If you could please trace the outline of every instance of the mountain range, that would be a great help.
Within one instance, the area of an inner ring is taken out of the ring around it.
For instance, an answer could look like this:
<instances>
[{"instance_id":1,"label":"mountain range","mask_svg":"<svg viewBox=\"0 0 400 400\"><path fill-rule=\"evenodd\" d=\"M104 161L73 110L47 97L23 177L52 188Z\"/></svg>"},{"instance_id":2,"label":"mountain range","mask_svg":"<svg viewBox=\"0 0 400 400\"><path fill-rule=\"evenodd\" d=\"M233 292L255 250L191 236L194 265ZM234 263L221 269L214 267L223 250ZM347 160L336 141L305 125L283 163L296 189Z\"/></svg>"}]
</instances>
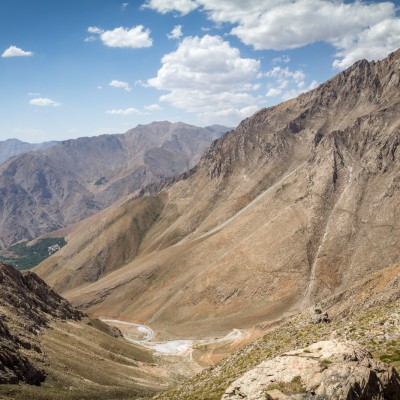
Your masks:
<instances>
[{"instance_id":1,"label":"mountain range","mask_svg":"<svg viewBox=\"0 0 400 400\"><path fill-rule=\"evenodd\" d=\"M140 125L124 134L82 138L64 141L40 152L28 152L9 159L0 165L0 248L6 248L16 242L35 238L44 233L67 226L89 216L113 203L122 197L160 179L182 173L196 164L207 146L215 139L222 135L228 128L216 125L205 128L201 128L181 123L155 122L148 125Z\"/></svg>"},{"instance_id":2,"label":"mountain range","mask_svg":"<svg viewBox=\"0 0 400 400\"><path fill-rule=\"evenodd\" d=\"M235 327L249 327L261 321L275 319L304 308L346 289L357 280L400 261L399 224L397 214L399 210L400 76L400 50L379 62L360 61L312 91L274 107L261 110L213 143L190 174L159 193L126 202L105 210L94 219L84 220L68 232L68 245L37 267L36 272L77 306L96 315L133 318L145 321L166 336L198 336L225 332Z\"/></svg>"},{"instance_id":3,"label":"mountain range","mask_svg":"<svg viewBox=\"0 0 400 400\"><path fill-rule=\"evenodd\" d=\"M354 398L396 400L400 392L400 377L393 367L400 367L399 349L400 337L400 243L398 214L400 210L400 49L379 62L360 61L313 90L281 104L261 110L206 146L222 131L160 122L118 135L67 141L39 153L29 153L11 158L0 166L0 178L4 180L8 207L15 201L24 217L31 206L31 226L44 221L38 233L60 228L42 236L65 237L67 244L31 271L23 274L0 262L0 383L44 383L42 387L0 385L0 397L44 399L148 398L171 384L181 384L156 395L158 400L281 399ZM189 350L187 358L153 355L150 350L121 338L121 332L96 319L136 321L146 325L159 341L169 339L200 339ZM175 132L177 139L169 133L183 127L195 133L206 150L201 157ZM70 217L51 227L41 215L52 206ZM189 375L202 366L203 372L182 383L182 369ZM31 165L34 177L22 178ZM32 238L37 232L33 231L19 236ZM56 180L62 175L62 193ZM87 190L74 192L75 184ZM135 169L144 167L144 177ZM231 356L211 366L230 352ZM226 339L237 334L237 342Z\"/></svg>"},{"instance_id":4,"label":"mountain range","mask_svg":"<svg viewBox=\"0 0 400 400\"><path fill-rule=\"evenodd\" d=\"M33 151L40 151L45 150L49 148L58 143L57 141L52 141L34 144L26 142L21 141L17 139L8 139L4 141L0 141L0 163L1 163L12 157L16 155Z\"/></svg>"}]
</instances>

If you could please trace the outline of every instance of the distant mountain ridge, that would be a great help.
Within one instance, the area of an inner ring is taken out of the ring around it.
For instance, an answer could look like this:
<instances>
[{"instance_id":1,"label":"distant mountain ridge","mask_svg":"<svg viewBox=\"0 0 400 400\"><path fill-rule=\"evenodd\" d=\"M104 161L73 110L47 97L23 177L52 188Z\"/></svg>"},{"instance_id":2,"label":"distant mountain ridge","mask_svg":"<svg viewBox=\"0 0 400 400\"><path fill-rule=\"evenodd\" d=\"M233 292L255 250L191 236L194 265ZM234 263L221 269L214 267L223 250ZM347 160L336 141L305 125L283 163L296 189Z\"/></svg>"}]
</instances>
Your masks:
<instances>
[{"instance_id":1,"label":"distant mountain ridge","mask_svg":"<svg viewBox=\"0 0 400 400\"><path fill-rule=\"evenodd\" d=\"M182 173L196 164L207 147L228 129L220 126L201 128L179 122L173 123L163 121L144 125L140 125L124 134L106 135L64 141L43 151L25 153L10 159L0 165L0 247L4 248L17 241L31 239L50 231L61 228L78 221L108 206L123 196L132 193L153 182Z\"/></svg>"},{"instance_id":2,"label":"distant mountain ridge","mask_svg":"<svg viewBox=\"0 0 400 400\"><path fill-rule=\"evenodd\" d=\"M4 141L0 141L0 163L2 163L13 156L32 151L41 151L60 143L56 141L52 141L40 143L30 143L21 141L17 139L8 139Z\"/></svg>"}]
</instances>

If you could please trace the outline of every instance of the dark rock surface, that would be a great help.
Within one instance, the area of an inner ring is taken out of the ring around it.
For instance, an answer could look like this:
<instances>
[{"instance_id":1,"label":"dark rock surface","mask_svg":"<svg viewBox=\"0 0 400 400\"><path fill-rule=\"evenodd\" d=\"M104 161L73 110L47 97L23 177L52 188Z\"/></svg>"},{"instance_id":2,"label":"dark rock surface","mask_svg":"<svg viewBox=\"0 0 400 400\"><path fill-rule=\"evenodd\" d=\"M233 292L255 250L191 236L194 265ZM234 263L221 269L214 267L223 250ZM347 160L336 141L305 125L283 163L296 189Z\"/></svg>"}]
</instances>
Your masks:
<instances>
[{"instance_id":1,"label":"dark rock surface","mask_svg":"<svg viewBox=\"0 0 400 400\"><path fill-rule=\"evenodd\" d=\"M84 315L79 311L75 309L48 286L35 274L30 272L23 274L6 264L0 263L0 383L17 383L21 381L30 384L38 384L45 379L45 374L38 364L41 360L41 350L38 344L38 336L42 330L47 328L52 319L71 319L78 320Z\"/></svg>"}]
</instances>

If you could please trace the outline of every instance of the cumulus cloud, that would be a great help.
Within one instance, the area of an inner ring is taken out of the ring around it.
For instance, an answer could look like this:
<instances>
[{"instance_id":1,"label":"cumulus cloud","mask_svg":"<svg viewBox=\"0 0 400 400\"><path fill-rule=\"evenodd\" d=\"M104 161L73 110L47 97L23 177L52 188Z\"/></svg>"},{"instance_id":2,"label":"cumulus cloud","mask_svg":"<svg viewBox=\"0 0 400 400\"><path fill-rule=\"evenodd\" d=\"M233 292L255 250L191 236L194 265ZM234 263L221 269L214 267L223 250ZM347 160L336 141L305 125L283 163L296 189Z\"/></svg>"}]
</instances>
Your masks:
<instances>
[{"instance_id":1,"label":"cumulus cloud","mask_svg":"<svg viewBox=\"0 0 400 400\"><path fill-rule=\"evenodd\" d=\"M272 58L272 63L276 64L281 63L289 63L290 61L290 57L287 55L282 55L282 56L274 58L273 60Z\"/></svg>"},{"instance_id":2,"label":"cumulus cloud","mask_svg":"<svg viewBox=\"0 0 400 400\"><path fill-rule=\"evenodd\" d=\"M31 99L29 102L29 104L36 106L44 107L49 106L56 107L61 105L62 104L49 98L38 97L38 98Z\"/></svg>"},{"instance_id":3,"label":"cumulus cloud","mask_svg":"<svg viewBox=\"0 0 400 400\"><path fill-rule=\"evenodd\" d=\"M353 37L345 38L338 40L335 44L339 50L336 54L337 59L334 61L333 65L335 68L342 69L349 67L356 61L364 58L370 60L375 59L375 60L384 58L391 52L395 50L399 47L400 39L400 19L387 19L361 32Z\"/></svg>"},{"instance_id":4,"label":"cumulus cloud","mask_svg":"<svg viewBox=\"0 0 400 400\"><path fill-rule=\"evenodd\" d=\"M282 100L287 100L316 87L318 82L312 81L310 85L306 85L304 72L300 70L291 71L288 67L283 68L279 66L276 66L265 74L266 78L270 81L266 96L269 97L278 97Z\"/></svg>"},{"instance_id":5,"label":"cumulus cloud","mask_svg":"<svg viewBox=\"0 0 400 400\"><path fill-rule=\"evenodd\" d=\"M143 25L138 25L132 28L120 27L106 31L100 28L96 27L89 27L87 32L99 35L99 37L104 44L109 47L130 48L142 48L151 47L153 42L150 36L150 29L145 29ZM97 38L93 36L90 36L85 39L85 41L92 41Z\"/></svg>"},{"instance_id":6,"label":"cumulus cloud","mask_svg":"<svg viewBox=\"0 0 400 400\"><path fill-rule=\"evenodd\" d=\"M147 0L143 7L144 8L149 8L157 11L158 12L163 14L174 11L180 13L181 15L185 15L192 11L198 7L197 1L189 0Z\"/></svg>"},{"instance_id":7,"label":"cumulus cloud","mask_svg":"<svg viewBox=\"0 0 400 400\"><path fill-rule=\"evenodd\" d=\"M109 86L118 88L122 88L127 91L129 92L131 91L131 87L130 86L127 82L115 80L112 80L109 84Z\"/></svg>"},{"instance_id":8,"label":"cumulus cloud","mask_svg":"<svg viewBox=\"0 0 400 400\"><path fill-rule=\"evenodd\" d=\"M29 51L22 50L22 49L12 45L3 52L2 55L3 58L14 57L21 57L32 56L33 54L33 52Z\"/></svg>"},{"instance_id":9,"label":"cumulus cloud","mask_svg":"<svg viewBox=\"0 0 400 400\"><path fill-rule=\"evenodd\" d=\"M400 41L400 20L396 13L395 1L371 2L355 1L350 3L342 0L246 0L199 0L191 1L149 0L146 6L163 13L174 11L182 13L186 13L198 8L205 12L210 20L217 24L228 23L234 25L229 34L235 35L244 43L260 50L281 50L298 48L315 42L322 41L333 45L337 50L333 66L340 69L346 68L359 58L374 59L380 59L397 48ZM183 11L183 4L191 5Z\"/></svg>"},{"instance_id":10,"label":"cumulus cloud","mask_svg":"<svg viewBox=\"0 0 400 400\"><path fill-rule=\"evenodd\" d=\"M248 58L242 58L238 49L233 47L229 43L218 36L205 35L204 37L186 37L179 45L176 51L165 55L162 59L162 66L155 77L147 81L148 85L161 90L169 90L168 94L161 96L160 100L187 111L196 113L199 117L215 121L217 113L224 116L225 122L236 123L240 119L257 108L258 99L247 92L257 87L251 82L259 78L260 72L260 61Z\"/></svg>"},{"instance_id":11,"label":"cumulus cloud","mask_svg":"<svg viewBox=\"0 0 400 400\"><path fill-rule=\"evenodd\" d=\"M180 25L176 25L167 36L168 36L169 39L177 39L181 38L183 34L182 31L182 26Z\"/></svg>"},{"instance_id":12,"label":"cumulus cloud","mask_svg":"<svg viewBox=\"0 0 400 400\"><path fill-rule=\"evenodd\" d=\"M108 110L107 109L106 114L114 115L118 115L125 116L135 114L141 114L141 111L135 108L129 108L125 109L114 109Z\"/></svg>"},{"instance_id":13,"label":"cumulus cloud","mask_svg":"<svg viewBox=\"0 0 400 400\"><path fill-rule=\"evenodd\" d=\"M144 108L149 111L158 111L162 110L162 109L159 104L153 104L149 105L144 107Z\"/></svg>"},{"instance_id":14,"label":"cumulus cloud","mask_svg":"<svg viewBox=\"0 0 400 400\"><path fill-rule=\"evenodd\" d=\"M89 33L96 34L100 34L104 32L105 31L97 27L92 26L87 29L87 30Z\"/></svg>"}]
</instances>

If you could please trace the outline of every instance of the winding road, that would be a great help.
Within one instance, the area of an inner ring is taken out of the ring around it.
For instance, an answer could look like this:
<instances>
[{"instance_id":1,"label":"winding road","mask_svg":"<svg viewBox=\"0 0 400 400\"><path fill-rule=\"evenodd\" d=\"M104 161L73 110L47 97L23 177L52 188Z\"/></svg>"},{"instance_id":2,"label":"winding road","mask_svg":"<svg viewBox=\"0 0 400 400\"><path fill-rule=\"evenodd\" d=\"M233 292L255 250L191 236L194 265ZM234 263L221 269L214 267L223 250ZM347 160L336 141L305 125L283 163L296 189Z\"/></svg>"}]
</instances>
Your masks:
<instances>
[{"instance_id":1,"label":"winding road","mask_svg":"<svg viewBox=\"0 0 400 400\"><path fill-rule=\"evenodd\" d=\"M141 339L135 340L135 342L146 342L151 340L154 335L154 331L149 327L144 325L131 322L129 322L113 319L101 319L102 322L120 325L137 328L137 329L140 333L144 333L146 335Z\"/></svg>"}]
</instances>

